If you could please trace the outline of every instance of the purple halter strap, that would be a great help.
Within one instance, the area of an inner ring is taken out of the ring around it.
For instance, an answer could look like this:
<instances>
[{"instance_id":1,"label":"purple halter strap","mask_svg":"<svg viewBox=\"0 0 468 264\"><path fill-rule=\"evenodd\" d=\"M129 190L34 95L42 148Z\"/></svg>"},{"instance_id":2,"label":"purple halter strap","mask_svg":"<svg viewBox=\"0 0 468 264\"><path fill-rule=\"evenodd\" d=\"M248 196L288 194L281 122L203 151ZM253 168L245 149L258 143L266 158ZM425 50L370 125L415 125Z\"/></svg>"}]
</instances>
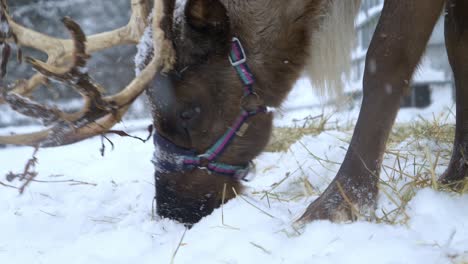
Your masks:
<instances>
[{"instance_id":1,"label":"purple halter strap","mask_svg":"<svg viewBox=\"0 0 468 264\"><path fill-rule=\"evenodd\" d=\"M246 110L241 105L241 112L233 124L217 142L203 154L197 155L196 151L182 148L178 146L156 133L154 137L154 144L160 148L155 153L154 162L158 171L163 172L174 172L194 169L199 168L206 169L215 173L230 176L237 180L247 180L246 176L248 175L250 168L250 163L243 166L236 166L218 162L216 160L226 149L249 118L259 113L263 113L267 112L266 106L259 106L255 109L251 110ZM244 85L244 98L251 96L259 97L252 88L255 82L255 78L246 62L247 58L242 45L238 38L232 38L231 49L229 56L229 60L231 64L235 69Z\"/></svg>"}]
</instances>

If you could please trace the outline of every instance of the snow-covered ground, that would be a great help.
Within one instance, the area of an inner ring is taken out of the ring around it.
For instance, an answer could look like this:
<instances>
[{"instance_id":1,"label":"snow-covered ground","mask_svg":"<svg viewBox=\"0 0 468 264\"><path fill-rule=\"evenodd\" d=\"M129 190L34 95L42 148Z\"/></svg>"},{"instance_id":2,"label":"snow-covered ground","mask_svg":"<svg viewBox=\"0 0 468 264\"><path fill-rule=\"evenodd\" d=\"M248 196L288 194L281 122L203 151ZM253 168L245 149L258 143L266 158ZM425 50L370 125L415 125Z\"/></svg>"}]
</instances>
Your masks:
<instances>
[{"instance_id":1,"label":"snow-covered ground","mask_svg":"<svg viewBox=\"0 0 468 264\"><path fill-rule=\"evenodd\" d=\"M111 137L116 149L107 148L104 158L100 154L101 141L97 138L69 146L51 149L41 149L38 154L37 179L48 183L33 182L21 196L16 189L0 186L0 263L10 264L55 263L99 264L110 263L290 263L468 263L468 195L438 192L431 189L418 189L401 215L397 216L393 225L382 219L399 205L397 195L388 190L380 195L377 216L381 221L338 224L322 221L311 223L302 230L292 229L292 223L330 182L343 159L351 131L331 128L316 136L308 135L292 145L286 152L265 153L256 160L256 179L248 184L249 188L242 198L234 199L187 231L183 225L164 219L152 218L153 168L150 161L153 149L151 141L145 144L132 139ZM298 126L306 116L331 115L329 122L338 128L352 122L357 118L358 107L336 111L331 107L306 107L321 102L315 99L306 81L300 81L275 120L277 126ZM403 109L398 116L398 123L411 123L422 118L429 120L442 116L443 121L453 125L454 118L450 111L453 107L449 91L435 91L433 97L438 99L429 109ZM11 171L20 172L33 152L31 148L9 147L0 150L0 181L7 183L3 176ZM449 146L427 140L417 142L409 140L394 147L417 151L424 144L432 154ZM150 124L150 119L124 124L125 129L134 130ZM388 173L381 173L384 180L394 179L396 185L401 186L409 180ZM407 159L401 170L413 176L417 162ZM394 168L396 155L386 155L384 165ZM444 169L443 165L436 167L435 173L440 174ZM141 130L133 133L145 137L147 133Z\"/></svg>"}]
</instances>

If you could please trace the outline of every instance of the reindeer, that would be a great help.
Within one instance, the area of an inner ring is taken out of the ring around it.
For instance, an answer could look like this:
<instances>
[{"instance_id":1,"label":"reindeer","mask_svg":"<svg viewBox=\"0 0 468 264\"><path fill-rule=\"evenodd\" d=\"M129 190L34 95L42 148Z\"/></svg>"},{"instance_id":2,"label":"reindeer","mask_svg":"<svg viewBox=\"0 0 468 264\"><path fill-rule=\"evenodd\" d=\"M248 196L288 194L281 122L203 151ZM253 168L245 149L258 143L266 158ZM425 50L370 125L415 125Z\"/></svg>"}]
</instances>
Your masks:
<instances>
[{"instance_id":1,"label":"reindeer","mask_svg":"<svg viewBox=\"0 0 468 264\"><path fill-rule=\"evenodd\" d=\"M311 73L315 86L334 90L338 85L340 73L346 71L352 42L354 17L359 7L359 0L189 0L183 1L155 0L151 23L146 19L149 13L149 3L143 0L132 0L132 15L128 25L120 29L86 38L79 27L70 19L63 20L72 34L73 40L65 40L48 37L16 24L9 16L4 1L1 16L4 65L10 51L9 44L13 43L38 49L50 55L47 63L28 59L39 73L27 81L18 82L7 92L3 91L3 100L22 113L41 119L52 127L39 133L0 137L0 143L49 147L74 143L88 137L105 133L118 121L138 95L145 91L151 103L156 133L154 137L156 148L154 159L157 209L158 215L192 225L243 190L241 181L248 175L250 162L266 148L272 128L272 114L266 110L270 107L279 107L304 70ZM367 53L363 85L362 107L347 154L334 180L321 196L311 204L297 221L301 224L320 219L339 221L354 220L359 216L371 216L376 205L379 173L386 142L398 111L400 100L406 90L435 24L445 5L446 10L445 25L446 45L456 84L456 132L451 162L439 181L454 184L467 177L468 166L463 154L468 153L468 40L468 0L386 0L378 25ZM124 43L137 43L145 27L149 28L142 44L149 47L138 67L142 72L118 95L104 97L99 86L88 75L85 65L90 53ZM67 115L59 110L46 107L25 98L37 85L47 79L59 80L79 91L86 98L84 110Z\"/></svg>"}]
</instances>

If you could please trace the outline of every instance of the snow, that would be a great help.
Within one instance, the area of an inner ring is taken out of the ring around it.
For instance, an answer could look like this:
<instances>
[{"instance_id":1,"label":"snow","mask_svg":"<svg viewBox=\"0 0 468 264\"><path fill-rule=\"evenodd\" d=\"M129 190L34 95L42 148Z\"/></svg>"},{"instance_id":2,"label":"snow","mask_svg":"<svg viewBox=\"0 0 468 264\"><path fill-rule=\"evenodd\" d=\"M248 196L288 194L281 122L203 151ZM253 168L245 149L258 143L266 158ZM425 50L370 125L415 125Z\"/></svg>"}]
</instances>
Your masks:
<instances>
[{"instance_id":1,"label":"snow","mask_svg":"<svg viewBox=\"0 0 468 264\"><path fill-rule=\"evenodd\" d=\"M409 202L407 212L409 219L405 224L392 225L376 221L338 224L322 221L310 223L304 229L295 230L292 225L310 202L317 198L316 194L308 195L301 183L306 177L314 189L323 191L336 173L343 158L352 131L331 129L316 136L307 135L284 152L265 153L256 159L256 179L249 183L245 196L233 200L203 219L190 230L175 222L152 216L152 199L154 194L152 157L153 147L151 142L143 143L132 139L109 136L116 146L113 151L108 144L104 158L100 155L101 139L95 138L74 145L50 149L41 149L38 154L38 181L75 181L48 183L33 182L21 196L15 189L0 186L0 263L71 263L206 263L450 263L468 263L468 195L438 192L431 189L420 189ZM308 116L323 115L332 116L330 123L344 125L355 121L359 107L343 107L321 106L322 100L315 96L307 81L301 80L275 119L276 126L293 126ZM435 90L434 98L439 98L427 109L403 109L398 116L397 123L410 123L421 117L428 118L453 111L453 104L448 90ZM21 172L34 149L22 147L0 148L0 175L6 175L10 171ZM144 138L147 133L143 130L152 120L140 120L136 122L128 121L118 127ZM381 193L377 213L380 218L383 210L388 212L395 207L387 196ZM396 158L388 154L383 164L391 166ZM266 191L280 195L281 199L263 197ZM401 147L415 150L417 146L405 141ZM427 140L427 146L445 148ZM453 124L454 116L448 116L447 123ZM311 154L328 161L321 161L311 158ZM409 173L413 170L412 166L402 168ZM443 172L443 166L438 166L436 173ZM272 188L284 179L284 183ZM0 181L7 183L2 176Z\"/></svg>"},{"instance_id":2,"label":"snow","mask_svg":"<svg viewBox=\"0 0 468 264\"><path fill-rule=\"evenodd\" d=\"M432 67L432 63L430 59L426 57L425 57L420 64L417 69L414 75L413 80L414 82L419 83L442 83L447 82L450 80L450 76L446 76L446 73L442 70L437 70Z\"/></svg>"},{"instance_id":3,"label":"snow","mask_svg":"<svg viewBox=\"0 0 468 264\"><path fill-rule=\"evenodd\" d=\"M379 16L383 7L383 3L381 3L368 9L364 11L360 11L357 16L355 23L356 27L362 27L362 26L370 21L377 16Z\"/></svg>"},{"instance_id":4,"label":"snow","mask_svg":"<svg viewBox=\"0 0 468 264\"><path fill-rule=\"evenodd\" d=\"M2 34L3 35L9 35L10 33L10 27L7 21L3 21L1 22L0 23L0 31ZM3 43L2 44L3 46Z\"/></svg>"}]
</instances>

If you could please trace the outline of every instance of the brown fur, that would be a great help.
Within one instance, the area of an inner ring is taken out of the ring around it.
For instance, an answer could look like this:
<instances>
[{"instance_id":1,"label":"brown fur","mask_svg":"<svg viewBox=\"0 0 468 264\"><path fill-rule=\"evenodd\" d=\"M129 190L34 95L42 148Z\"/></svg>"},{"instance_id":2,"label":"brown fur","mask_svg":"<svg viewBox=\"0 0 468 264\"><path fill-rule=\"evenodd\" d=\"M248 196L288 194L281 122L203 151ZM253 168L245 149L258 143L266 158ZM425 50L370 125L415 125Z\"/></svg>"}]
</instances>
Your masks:
<instances>
[{"instance_id":1,"label":"brown fur","mask_svg":"<svg viewBox=\"0 0 468 264\"><path fill-rule=\"evenodd\" d=\"M256 78L255 90L265 105L275 107L279 106L304 68L308 54L311 28L314 24L312 19L321 7L320 0L303 1L294 0L293 3L279 0L239 1L230 1L190 0L185 8L185 19L181 21L175 18L176 23L170 28L177 57L176 69L165 76L160 76L165 84L149 90L149 94L155 107L154 112L155 124L159 132L179 146L195 148L200 154L207 150L231 125L240 112L240 104L243 93L243 86L236 72L227 59L232 35L240 38L247 54L249 64ZM191 173L182 173L167 175L162 174L157 176L158 193L164 193L163 189L172 190L167 196L177 196L158 204L159 214L185 222L194 222L220 205L220 190L227 184L227 200L233 197L232 187L241 191L240 183L219 175L213 175L203 170L195 170ZM248 120L249 128L242 137L236 137L218 161L236 165L246 165L263 150L269 140L272 124L272 114L259 114ZM195 204L202 199L209 208L202 216L193 210ZM209 202L202 198L208 194L212 194ZM193 109L200 109L199 114ZM176 216L170 212L177 212ZM181 203L174 201L186 201Z\"/></svg>"},{"instance_id":2,"label":"brown fur","mask_svg":"<svg viewBox=\"0 0 468 264\"><path fill-rule=\"evenodd\" d=\"M173 71L156 76L155 85L147 91L154 106L153 113L156 127L159 133L179 146L196 149L200 153L204 153L232 124L240 111L243 86L236 72L227 59L231 37L236 35L240 39L246 51L248 62L256 79L254 87L264 105L278 108L304 69L309 53L314 33L319 32L325 21L329 21L327 7L337 6L330 0L188 0L184 10L185 17L174 17L172 25L167 20L164 25L173 41L177 56L177 61ZM370 216L376 203L378 176L386 141L397 113L400 101L427 42L445 1L441 0L387 0L367 55L364 83L363 105L347 155L335 179L322 196L311 204L300 220L305 222L317 219L348 220L360 216ZM227 177L212 174L202 169L196 169L190 172L170 173L156 173L158 212L162 217L169 217L185 223L195 223L221 204L222 191L226 185L226 201L234 197L232 189L242 190L241 184ZM465 96L467 91L466 70L467 53L466 26L465 12L449 10L447 32L449 51L457 85L457 136L455 144L454 160L448 172L462 163L465 168L457 171L461 178L466 177L466 164L459 153L466 150L468 143L468 108L460 96ZM244 135L236 137L217 161L234 165L245 165L262 151L268 142L272 126L272 115L260 113L248 121L249 127ZM464 0L451 0L451 4L466 6ZM355 11L351 4L349 12Z\"/></svg>"},{"instance_id":3,"label":"brown fur","mask_svg":"<svg viewBox=\"0 0 468 264\"><path fill-rule=\"evenodd\" d=\"M318 27L319 18L318 14L322 6L322 0L297 0L285 1L271 0L249 1L239 0L235 1L223 1L229 10L234 35L240 36L247 53L249 63L257 79L257 89L260 95L268 106L279 107L294 83L302 72L307 61L311 37L312 28Z\"/></svg>"},{"instance_id":4,"label":"brown fur","mask_svg":"<svg viewBox=\"0 0 468 264\"><path fill-rule=\"evenodd\" d=\"M452 183L457 186L464 178L468 177L468 164L467 160L468 150L468 105L467 101L468 95L468 7L468 1L456 0L449 0L446 5L447 13L445 27L446 43L449 60L455 76L456 96L456 130L452 157L447 171L442 176L442 182L447 183Z\"/></svg>"}]
</instances>

